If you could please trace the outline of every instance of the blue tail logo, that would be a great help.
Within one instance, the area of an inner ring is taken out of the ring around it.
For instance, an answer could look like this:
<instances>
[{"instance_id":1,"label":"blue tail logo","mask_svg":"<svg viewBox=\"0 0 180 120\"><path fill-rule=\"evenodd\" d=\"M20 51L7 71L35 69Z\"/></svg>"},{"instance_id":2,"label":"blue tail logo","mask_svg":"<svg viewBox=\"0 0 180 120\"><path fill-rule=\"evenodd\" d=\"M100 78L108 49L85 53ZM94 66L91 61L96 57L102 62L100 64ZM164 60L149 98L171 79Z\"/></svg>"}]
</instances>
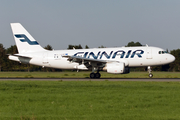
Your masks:
<instances>
[{"instance_id":1,"label":"blue tail logo","mask_svg":"<svg viewBox=\"0 0 180 120\"><path fill-rule=\"evenodd\" d=\"M30 41L28 37L26 35L22 34L18 34L14 36L17 38L24 38L22 39L18 39L22 42L26 42L30 45L38 45L40 44L36 41Z\"/></svg>"}]
</instances>

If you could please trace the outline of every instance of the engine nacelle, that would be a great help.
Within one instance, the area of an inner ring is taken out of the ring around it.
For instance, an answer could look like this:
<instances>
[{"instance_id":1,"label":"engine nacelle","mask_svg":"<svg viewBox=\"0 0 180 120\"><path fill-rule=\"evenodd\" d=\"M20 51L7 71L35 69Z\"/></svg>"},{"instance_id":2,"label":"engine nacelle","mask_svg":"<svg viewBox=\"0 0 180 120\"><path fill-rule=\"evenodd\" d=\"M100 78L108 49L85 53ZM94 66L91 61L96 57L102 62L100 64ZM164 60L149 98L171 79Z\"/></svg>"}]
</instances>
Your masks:
<instances>
[{"instance_id":1,"label":"engine nacelle","mask_svg":"<svg viewBox=\"0 0 180 120\"><path fill-rule=\"evenodd\" d=\"M108 63L106 64L106 68L108 73L121 74L129 73L130 71L128 67L125 67L125 65L122 61L121 63L111 62L113 63Z\"/></svg>"}]
</instances>

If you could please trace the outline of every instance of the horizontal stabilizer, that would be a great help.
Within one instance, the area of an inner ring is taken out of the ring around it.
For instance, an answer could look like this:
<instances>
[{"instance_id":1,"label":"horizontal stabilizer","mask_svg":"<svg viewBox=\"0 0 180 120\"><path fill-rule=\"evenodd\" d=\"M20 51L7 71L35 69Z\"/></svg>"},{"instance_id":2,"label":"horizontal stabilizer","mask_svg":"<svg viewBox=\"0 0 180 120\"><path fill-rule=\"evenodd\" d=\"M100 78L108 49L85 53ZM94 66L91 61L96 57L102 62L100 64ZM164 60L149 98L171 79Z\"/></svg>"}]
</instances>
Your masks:
<instances>
[{"instance_id":1,"label":"horizontal stabilizer","mask_svg":"<svg viewBox=\"0 0 180 120\"><path fill-rule=\"evenodd\" d=\"M18 54L14 54L14 55L9 54L7 55L12 56L24 58L32 59L32 56L26 56Z\"/></svg>"}]
</instances>

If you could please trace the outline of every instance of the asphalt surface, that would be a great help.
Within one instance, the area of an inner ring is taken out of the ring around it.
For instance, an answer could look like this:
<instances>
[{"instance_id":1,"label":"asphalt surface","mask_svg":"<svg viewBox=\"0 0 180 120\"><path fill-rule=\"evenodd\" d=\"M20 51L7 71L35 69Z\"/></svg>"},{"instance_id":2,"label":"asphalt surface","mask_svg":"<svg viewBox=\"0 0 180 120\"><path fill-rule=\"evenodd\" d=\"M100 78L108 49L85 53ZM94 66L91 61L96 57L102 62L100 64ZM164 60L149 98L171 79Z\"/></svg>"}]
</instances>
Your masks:
<instances>
[{"instance_id":1,"label":"asphalt surface","mask_svg":"<svg viewBox=\"0 0 180 120\"><path fill-rule=\"evenodd\" d=\"M127 79L121 78L118 79L114 78L104 78L98 79L82 78L0 78L0 81L146 81L144 82L148 81L163 82L180 82L180 79L178 78L125 78Z\"/></svg>"}]
</instances>

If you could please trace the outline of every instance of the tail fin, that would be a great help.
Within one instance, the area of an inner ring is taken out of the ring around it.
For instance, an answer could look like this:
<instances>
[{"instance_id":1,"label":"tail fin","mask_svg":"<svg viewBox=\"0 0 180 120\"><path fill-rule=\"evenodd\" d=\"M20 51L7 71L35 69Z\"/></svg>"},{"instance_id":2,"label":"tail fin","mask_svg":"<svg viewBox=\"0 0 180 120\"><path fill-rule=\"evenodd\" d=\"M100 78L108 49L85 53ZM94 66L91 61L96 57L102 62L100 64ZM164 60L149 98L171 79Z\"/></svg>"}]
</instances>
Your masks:
<instances>
[{"instance_id":1,"label":"tail fin","mask_svg":"<svg viewBox=\"0 0 180 120\"><path fill-rule=\"evenodd\" d=\"M11 26L13 34L18 50L19 53L35 52L41 51L45 51L45 49L41 47L37 41L32 37L20 23L11 23Z\"/></svg>"}]
</instances>

